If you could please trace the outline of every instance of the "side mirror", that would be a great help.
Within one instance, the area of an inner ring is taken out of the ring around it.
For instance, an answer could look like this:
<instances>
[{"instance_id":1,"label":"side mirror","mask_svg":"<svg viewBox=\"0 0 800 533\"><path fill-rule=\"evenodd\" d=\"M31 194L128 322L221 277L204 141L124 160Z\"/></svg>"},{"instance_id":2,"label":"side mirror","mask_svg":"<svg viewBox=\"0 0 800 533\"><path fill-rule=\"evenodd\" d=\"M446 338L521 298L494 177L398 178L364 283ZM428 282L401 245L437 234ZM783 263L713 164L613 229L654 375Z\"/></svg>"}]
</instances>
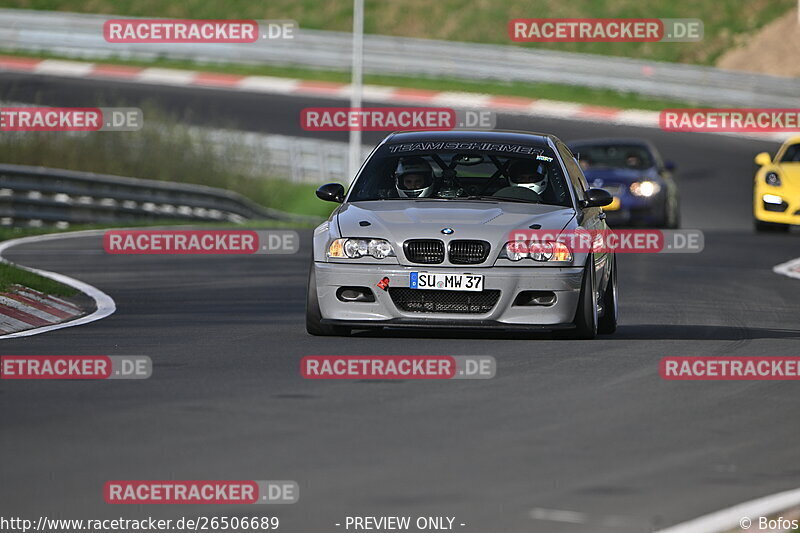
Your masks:
<instances>
[{"instance_id":1,"label":"side mirror","mask_svg":"<svg viewBox=\"0 0 800 533\"><path fill-rule=\"evenodd\" d=\"M338 183L329 183L319 187L316 191L316 196L320 199L326 201L330 201L339 203L343 203L345 195L345 190L344 186Z\"/></svg>"},{"instance_id":2,"label":"side mirror","mask_svg":"<svg viewBox=\"0 0 800 533\"><path fill-rule=\"evenodd\" d=\"M772 159L767 152L763 152L756 155L754 159L755 163L760 166L764 166L768 165L772 163Z\"/></svg>"},{"instance_id":3,"label":"side mirror","mask_svg":"<svg viewBox=\"0 0 800 533\"><path fill-rule=\"evenodd\" d=\"M613 198L610 193L603 189L592 188L586 191L586 199L580 202L580 206L583 208L592 207L601 207L609 205L613 202Z\"/></svg>"},{"instance_id":4,"label":"side mirror","mask_svg":"<svg viewBox=\"0 0 800 533\"><path fill-rule=\"evenodd\" d=\"M667 161L664 161L664 168L668 171L673 172L676 168L676 166L674 162L669 160L665 160Z\"/></svg>"}]
</instances>

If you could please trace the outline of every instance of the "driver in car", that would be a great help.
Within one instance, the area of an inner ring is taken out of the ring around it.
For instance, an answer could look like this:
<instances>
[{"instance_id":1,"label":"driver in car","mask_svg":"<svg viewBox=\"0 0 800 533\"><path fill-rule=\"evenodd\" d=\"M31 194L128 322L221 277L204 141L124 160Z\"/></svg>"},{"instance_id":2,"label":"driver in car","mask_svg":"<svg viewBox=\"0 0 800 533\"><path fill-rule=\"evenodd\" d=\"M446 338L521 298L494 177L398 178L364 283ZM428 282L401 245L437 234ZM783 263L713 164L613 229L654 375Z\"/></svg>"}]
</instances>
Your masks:
<instances>
[{"instance_id":1,"label":"driver in car","mask_svg":"<svg viewBox=\"0 0 800 533\"><path fill-rule=\"evenodd\" d=\"M494 196L505 198L514 198L527 201L536 202L541 202L541 195L547 189L548 183L546 165L542 162L530 159L516 159L510 163L507 172L510 185L495 192Z\"/></svg>"},{"instance_id":2,"label":"driver in car","mask_svg":"<svg viewBox=\"0 0 800 533\"><path fill-rule=\"evenodd\" d=\"M626 156L625 162L628 167L634 169L638 169L642 168L642 159L635 153L630 152Z\"/></svg>"},{"instance_id":3,"label":"driver in car","mask_svg":"<svg viewBox=\"0 0 800 533\"><path fill-rule=\"evenodd\" d=\"M418 157L400 159L394 174L397 193L402 198L419 198L432 196L434 189L433 171L431 166L425 159Z\"/></svg>"},{"instance_id":4,"label":"driver in car","mask_svg":"<svg viewBox=\"0 0 800 533\"><path fill-rule=\"evenodd\" d=\"M533 191L539 196L546 190L548 182L547 177L547 169L544 163L528 159L519 159L513 161L509 167L508 172L511 183L517 186L527 188Z\"/></svg>"}]
</instances>

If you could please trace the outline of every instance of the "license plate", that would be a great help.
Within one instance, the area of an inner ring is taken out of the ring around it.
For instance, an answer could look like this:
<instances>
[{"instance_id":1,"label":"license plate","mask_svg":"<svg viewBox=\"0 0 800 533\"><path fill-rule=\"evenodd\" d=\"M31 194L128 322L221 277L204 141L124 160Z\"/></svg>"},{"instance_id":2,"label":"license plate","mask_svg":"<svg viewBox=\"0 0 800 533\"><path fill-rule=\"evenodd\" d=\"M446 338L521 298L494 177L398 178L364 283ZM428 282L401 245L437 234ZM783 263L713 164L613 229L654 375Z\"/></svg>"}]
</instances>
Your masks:
<instances>
[{"instance_id":1,"label":"license plate","mask_svg":"<svg viewBox=\"0 0 800 533\"><path fill-rule=\"evenodd\" d=\"M478 292L483 290L483 275L463 274L429 273L425 272L410 272L410 278L409 287L416 289L431 289L461 291L473 291Z\"/></svg>"},{"instance_id":2,"label":"license plate","mask_svg":"<svg viewBox=\"0 0 800 533\"><path fill-rule=\"evenodd\" d=\"M610 211L619 210L621 206L621 202L619 198L618 197L614 197L611 203L607 206L603 207L604 212L605 211Z\"/></svg>"}]
</instances>

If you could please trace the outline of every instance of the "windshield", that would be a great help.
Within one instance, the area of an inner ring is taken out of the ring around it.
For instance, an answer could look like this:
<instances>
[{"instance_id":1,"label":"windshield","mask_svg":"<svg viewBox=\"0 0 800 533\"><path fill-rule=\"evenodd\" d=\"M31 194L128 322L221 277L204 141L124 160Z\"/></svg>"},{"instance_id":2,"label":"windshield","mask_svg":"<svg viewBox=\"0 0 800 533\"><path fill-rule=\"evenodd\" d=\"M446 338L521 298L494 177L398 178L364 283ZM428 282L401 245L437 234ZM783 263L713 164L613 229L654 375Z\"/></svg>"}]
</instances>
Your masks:
<instances>
[{"instance_id":1,"label":"windshield","mask_svg":"<svg viewBox=\"0 0 800 533\"><path fill-rule=\"evenodd\" d=\"M795 145L788 146L784 154L781 159L781 162L785 163L800 162L800 144L793 144Z\"/></svg>"},{"instance_id":2,"label":"windshield","mask_svg":"<svg viewBox=\"0 0 800 533\"><path fill-rule=\"evenodd\" d=\"M613 168L639 170L643 170L654 166L653 159L647 148L641 145L579 145L572 148L573 153L579 154L580 164L584 170L592 168Z\"/></svg>"},{"instance_id":3,"label":"windshield","mask_svg":"<svg viewBox=\"0 0 800 533\"><path fill-rule=\"evenodd\" d=\"M399 153L396 147L405 145L388 145L380 148L370 160L354 184L348 200L352 202L380 200L413 199L525 202L570 207L572 203L564 173L550 147L531 147L512 145L503 146L517 149L513 155L473 150L425 150ZM449 143L460 146L475 146L481 143Z\"/></svg>"}]
</instances>

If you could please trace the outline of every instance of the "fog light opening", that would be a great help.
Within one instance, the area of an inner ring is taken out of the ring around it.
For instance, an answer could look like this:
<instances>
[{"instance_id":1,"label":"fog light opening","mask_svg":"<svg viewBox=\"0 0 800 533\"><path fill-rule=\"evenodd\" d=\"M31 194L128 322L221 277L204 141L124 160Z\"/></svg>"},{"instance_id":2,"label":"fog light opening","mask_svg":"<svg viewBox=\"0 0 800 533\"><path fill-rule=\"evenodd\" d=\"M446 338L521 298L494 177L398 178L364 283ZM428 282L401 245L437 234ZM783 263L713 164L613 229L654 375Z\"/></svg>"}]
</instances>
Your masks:
<instances>
[{"instance_id":1,"label":"fog light opening","mask_svg":"<svg viewBox=\"0 0 800 533\"><path fill-rule=\"evenodd\" d=\"M338 299L343 302L375 302L375 296L371 289L367 287L340 287L336 293Z\"/></svg>"},{"instance_id":2,"label":"fog light opening","mask_svg":"<svg viewBox=\"0 0 800 533\"><path fill-rule=\"evenodd\" d=\"M552 291L522 291L517 296L512 306L551 306L557 302L557 295Z\"/></svg>"},{"instance_id":3,"label":"fog light opening","mask_svg":"<svg viewBox=\"0 0 800 533\"><path fill-rule=\"evenodd\" d=\"M763 209L767 211L780 212L784 212L788 208L788 204L781 196L768 194L762 195Z\"/></svg>"}]
</instances>

